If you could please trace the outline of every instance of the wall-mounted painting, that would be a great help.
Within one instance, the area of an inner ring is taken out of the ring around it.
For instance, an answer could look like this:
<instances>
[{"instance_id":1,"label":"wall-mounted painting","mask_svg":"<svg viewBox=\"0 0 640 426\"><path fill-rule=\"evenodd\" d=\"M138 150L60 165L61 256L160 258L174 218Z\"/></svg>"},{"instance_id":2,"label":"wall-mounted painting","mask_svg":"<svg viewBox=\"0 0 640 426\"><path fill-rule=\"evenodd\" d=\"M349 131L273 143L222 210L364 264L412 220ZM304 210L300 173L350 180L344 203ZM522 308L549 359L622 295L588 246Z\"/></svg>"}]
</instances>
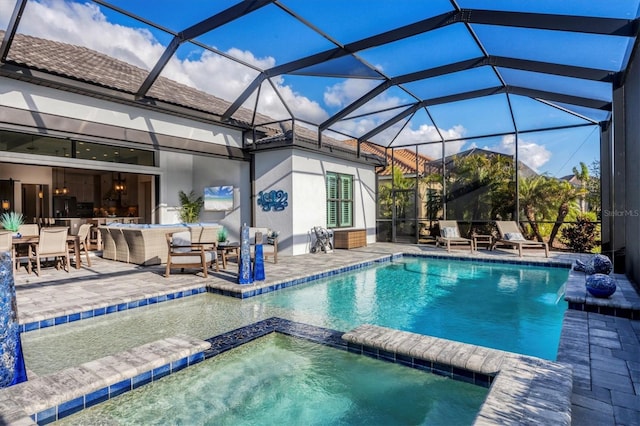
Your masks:
<instances>
[{"instance_id":1,"label":"wall-mounted painting","mask_svg":"<svg viewBox=\"0 0 640 426\"><path fill-rule=\"evenodd\" d=\"M227 211L233 209L233 186L218 186L214 187L204 187L204 209L214 211Z\"/></svg>"}]
</instances>

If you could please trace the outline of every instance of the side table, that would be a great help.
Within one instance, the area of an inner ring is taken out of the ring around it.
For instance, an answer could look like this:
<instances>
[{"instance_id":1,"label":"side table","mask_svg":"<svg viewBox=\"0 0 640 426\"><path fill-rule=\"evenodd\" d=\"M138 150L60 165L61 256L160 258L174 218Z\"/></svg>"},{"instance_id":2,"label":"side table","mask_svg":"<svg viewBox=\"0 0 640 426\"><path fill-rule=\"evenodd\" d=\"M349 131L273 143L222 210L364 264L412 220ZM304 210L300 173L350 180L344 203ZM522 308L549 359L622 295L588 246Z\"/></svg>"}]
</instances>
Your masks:
<instances>
[{"instance_id":1,"label":"side table","mask_svg":"<svg viewBox=\"0 0 640 426\"><path fill-rule=\"evenodd\" d=\"M237 262L239 260L240 242L226 242L222 243L217 243L217 252L220 257L222 261L222 265L223 269L226 269L227 261L228 257L235 257Z\"/></svg>"},{"instance_id":2,"label":"side table","mask_svg":"<svg viewBox=\"0 0 640 426\"><path fill-rule=\"evenodd\" d=\"M493 242L493 236L491 235L473 235L473 242L476 249L477 250L478 249L478 245L481 244L486 246L487 250L491 250L491 249Z\"/></svg>"}]
</instances>

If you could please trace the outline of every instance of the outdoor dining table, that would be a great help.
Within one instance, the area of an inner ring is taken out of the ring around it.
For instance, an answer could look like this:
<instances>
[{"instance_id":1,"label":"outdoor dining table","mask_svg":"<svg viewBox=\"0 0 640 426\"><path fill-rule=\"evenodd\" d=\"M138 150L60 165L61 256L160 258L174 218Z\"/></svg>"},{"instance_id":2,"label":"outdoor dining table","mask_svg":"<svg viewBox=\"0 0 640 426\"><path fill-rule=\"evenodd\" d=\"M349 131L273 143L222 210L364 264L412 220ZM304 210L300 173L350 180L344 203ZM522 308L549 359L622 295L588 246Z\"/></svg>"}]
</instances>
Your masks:
<instances>
[{"instance_id":1,"label":"outdoor dining table","mask_svg":"<svg viewBox=\"0 0 640 426\"><path fill-rule=\"evenodd\" d=\"M33 245L39 243L39 235L24 235L12 239L12 259L16 259L16 250L19 245ZM81 269L81 261L80 248L79 237L76 235L67 235L67 243L73 243L74 249L75 261L75 265L76 269ZM18 268L18 263L14 261L14 272L17 272Z\"/></svg>"}]
</instances>

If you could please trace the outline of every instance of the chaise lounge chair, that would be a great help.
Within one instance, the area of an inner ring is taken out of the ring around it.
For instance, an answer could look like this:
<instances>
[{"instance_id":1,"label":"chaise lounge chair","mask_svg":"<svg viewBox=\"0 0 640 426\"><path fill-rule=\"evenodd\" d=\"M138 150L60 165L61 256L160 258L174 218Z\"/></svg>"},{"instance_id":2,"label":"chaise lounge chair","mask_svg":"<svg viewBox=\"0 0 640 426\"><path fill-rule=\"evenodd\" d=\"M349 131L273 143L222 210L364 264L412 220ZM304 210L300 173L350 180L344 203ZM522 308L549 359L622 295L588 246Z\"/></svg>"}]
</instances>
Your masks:
<instances>
[{"instance_id":1,"label":"chaise lounge chair","mask_svg":"<svg viewBox=\"0 0 640 426\"><path fill-rule=\"evenodd\" d=\"M472 253L475 249L473 240L467 238L461 237L457 221L451 220L439 220L439 227L440 235L436 237L436 248L441 244L446 245L447 251L449 253L452 245L469 245Z\"/></svg>"},{"instance_id":2,"label":"chaise lounge chair","mask_svg":"<svg viewBox=\"0 0 640 426\"><path fill-rule=\"evenodd\" d=\"M522 257L522 252L523 248L544 248L545 252L545 257L549 257L548 243L544 242L526 240L523 236L518 224L514 221L495 221L500 235L492 245L492 249L496 247L497 244L507 245L518 249L519 257Z\"/></svg>"}]
</instances>

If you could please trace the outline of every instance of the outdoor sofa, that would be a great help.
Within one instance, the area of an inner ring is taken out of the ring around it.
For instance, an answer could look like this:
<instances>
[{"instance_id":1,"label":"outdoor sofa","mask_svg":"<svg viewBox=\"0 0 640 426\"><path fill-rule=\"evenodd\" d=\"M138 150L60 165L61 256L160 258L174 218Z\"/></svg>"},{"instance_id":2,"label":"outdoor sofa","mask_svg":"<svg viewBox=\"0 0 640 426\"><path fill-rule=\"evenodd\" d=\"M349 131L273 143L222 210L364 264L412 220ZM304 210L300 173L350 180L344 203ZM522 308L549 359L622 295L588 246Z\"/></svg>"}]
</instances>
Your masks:
<instances>
[{"instance_id":1,"label":"outdoor sofa","mask_svg":"<svg viewBox=\"0 0 640 426\"><path fill-rule=\"evenodd\" d=\"M191 240L198 243L217 242L218 232L223 226L213 223L165 224L129 224L113 223L99 226L103 242L103 258L113 260L147 266L167 263L168 251L166 233L179 232L188 229L191 233Z\"/></svg>"}]
</instances>

